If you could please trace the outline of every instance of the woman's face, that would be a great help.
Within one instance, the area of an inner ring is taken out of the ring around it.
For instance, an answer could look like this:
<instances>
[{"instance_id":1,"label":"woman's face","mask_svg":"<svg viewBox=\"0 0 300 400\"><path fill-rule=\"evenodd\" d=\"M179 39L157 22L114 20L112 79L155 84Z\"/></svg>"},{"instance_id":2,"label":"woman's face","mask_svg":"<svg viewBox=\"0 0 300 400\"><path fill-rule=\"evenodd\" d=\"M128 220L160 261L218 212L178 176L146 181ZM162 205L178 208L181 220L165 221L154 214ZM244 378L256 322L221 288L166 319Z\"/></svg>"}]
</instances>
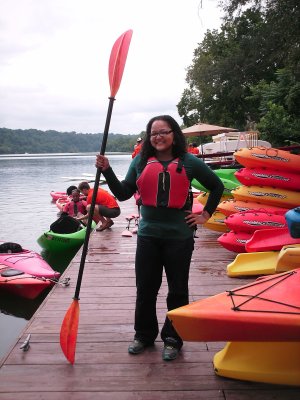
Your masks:
<instances>
[{"instance_id":1,"label":"woman's face","mask_svg":"<svg viewBox=\"0 0 300 400\"><path fill-rule=\"evenodd\" d=\"M161 152L167 152L167 151L172 149L173 142L174 138L174 134L170 127L168 123L162 120L155 120L152 125L151 127L150 138L151 145L155 148L156 151Z\"/></svg>"}]
</instances>

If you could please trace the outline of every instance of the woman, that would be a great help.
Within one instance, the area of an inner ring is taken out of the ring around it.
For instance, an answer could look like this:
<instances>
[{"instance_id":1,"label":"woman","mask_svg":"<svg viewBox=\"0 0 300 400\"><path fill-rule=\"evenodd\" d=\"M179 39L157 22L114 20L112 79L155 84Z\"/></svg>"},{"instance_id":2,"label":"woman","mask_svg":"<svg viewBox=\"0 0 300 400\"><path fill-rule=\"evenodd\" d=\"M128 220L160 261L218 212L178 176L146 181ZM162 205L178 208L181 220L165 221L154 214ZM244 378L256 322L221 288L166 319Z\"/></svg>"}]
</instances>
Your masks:
<instances>
[{"instance_id":1,"label":"woman","mask_svg":"<svg viewBox=\"0 0 300 400\"><path fill-rule=\"evenodd\" d=\"M221 181L203 161L186 152L186 143L185 138L178 124L171 116L164 115L152 118L148 123L141 153L132 160L124 181L120 182L115 175L109 164L108 159L104 156L98 155L96 159L96 166L101 168L111 190L119 200L127 200L138 190L141 202L141 219L138 232L135 264L137 293L135 315L135 334L133 342L129 346L127 351L131 354L138 354L143 352L147 346L152 346L159 332L156 310L157 295L161 285L164 267L168 284L167 306L169 311L188 304L188 286L189 270L194 244L194 233L196 226L204 224L210 217L216 208L223 192L224 187ZM173 327L170 321L166 318L161 333L161 337L164 343L162 358L166 361L174 360L182 346L183 342ZM194 178L198 180L211 192L201 215L192 214L190 182Z\"/></svg>"}]
</instances>

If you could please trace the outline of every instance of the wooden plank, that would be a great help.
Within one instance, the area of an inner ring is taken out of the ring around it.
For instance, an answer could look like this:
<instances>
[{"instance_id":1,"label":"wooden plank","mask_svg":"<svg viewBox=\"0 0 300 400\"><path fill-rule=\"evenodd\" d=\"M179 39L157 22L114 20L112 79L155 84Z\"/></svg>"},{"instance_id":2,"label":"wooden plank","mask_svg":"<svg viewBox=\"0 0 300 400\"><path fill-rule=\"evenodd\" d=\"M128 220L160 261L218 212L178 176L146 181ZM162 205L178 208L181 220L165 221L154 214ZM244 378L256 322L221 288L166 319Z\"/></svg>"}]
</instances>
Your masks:
<instances>
[{"instance_id":1,"label":"wooden plank","mask_svg":"<svg viewBox=\"0 0 300 400\"><path fill-rule=\"evenodd\" d=\"M159 337L154 346L137 356L130 356L127 351L128 344L132 339L136 288L135 283L134 263L136 243L136 236L129 238L122 237L121 233L126 225L124 216L137 211L133 201L122 202L122 215L116 221L113 229L101 232L94 231L91 235L80 295L80 315L75 366L69 365L61 351L59 343L59 333L62 320L73 298L81 255L79 250L63 275L71 277L71 285L66 288L57 285L50 293L28 324L15 345L6 357L0 370L0 400L56 400L60 399L87 400L98 398L102 400L149 400L198 399L235 400L255 398L259 400L277 399L281 398L293 400L300 397L300 389L227 379L215 375L212 362L214 354L224 347L225 342L197 343L186 342L177 360L167 364L160 358L163 344ZM200 227L191 263L190 282L190 299L193 301L252 282L254 278L233 279L226 276L226 265L235 258L235 254L224 249L217 243L218 233ZM164 276L157 304L157 311L160 327L162 326L166 313L167 284ZM28 334L31 333L31 346L28 352L21 351L20 346Z\"/></svg>"}]
</instances>

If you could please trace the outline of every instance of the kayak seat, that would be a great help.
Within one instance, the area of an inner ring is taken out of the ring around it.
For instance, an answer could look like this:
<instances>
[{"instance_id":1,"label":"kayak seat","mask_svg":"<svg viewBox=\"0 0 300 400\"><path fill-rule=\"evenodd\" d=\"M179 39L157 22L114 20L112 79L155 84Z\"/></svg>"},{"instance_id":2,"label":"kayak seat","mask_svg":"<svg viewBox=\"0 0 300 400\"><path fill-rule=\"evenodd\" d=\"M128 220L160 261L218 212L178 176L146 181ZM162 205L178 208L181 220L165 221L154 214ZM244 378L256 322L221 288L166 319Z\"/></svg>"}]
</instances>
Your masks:
<instances>
[{"instance_id":1,"label":"kayak seat","mask_svg":"<svg viewBox=\"0 0 300 400\"><path fill-rule=\"evenodd\" d=\"M11 269L4 270L6 271L1 272L1 276L4 277L11 277L21 275L25 273L19 270L10 268Z\"/></svg>"}]
</instances>

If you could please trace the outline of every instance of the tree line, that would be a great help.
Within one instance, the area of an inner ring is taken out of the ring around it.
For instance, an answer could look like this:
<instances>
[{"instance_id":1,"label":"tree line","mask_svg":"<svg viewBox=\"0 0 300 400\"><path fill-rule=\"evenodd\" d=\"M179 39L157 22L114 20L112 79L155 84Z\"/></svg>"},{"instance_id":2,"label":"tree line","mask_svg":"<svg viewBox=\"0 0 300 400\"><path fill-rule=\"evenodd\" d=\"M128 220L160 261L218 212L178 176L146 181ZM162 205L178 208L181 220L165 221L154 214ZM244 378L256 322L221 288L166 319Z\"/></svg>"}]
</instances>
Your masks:
<instances>
[{"instance_id":1,"label":"tree line","mask_svg":"<svg viewBox=\"0 0 300 400\"><path fill-rule=\"evenodd\" d=\"M225 14L220 30L207 31L203 40L195 50L192 64L188 67L186 78L187 85L177 106L179 114L187 127L199 121L224 126L236 128L241 131L248 130L259 130L261 139L268 140L274 147L300 143L300 0L220 0Z\"/></svg>"},{"instance_id":2,"label":"tree line","mask_svg":"<svg viewBox=\"0 0 300 400\"><path fill-rule=\"evenodd\" d=\"M22 154L27 153L31 154L42 153L68 153L91 152L99 152L102 139L104 133L92 134L85 134L73 132L60 132L53 130L44 131L33 129L28 129L24 130L20 129L15 130L4 128L0 128L0 154ZM106 151L111 152L127 152L131 153L136 142L138 135L128 135L109 133L109 137L107 142Z\"/></svg>"}]
</instances>

